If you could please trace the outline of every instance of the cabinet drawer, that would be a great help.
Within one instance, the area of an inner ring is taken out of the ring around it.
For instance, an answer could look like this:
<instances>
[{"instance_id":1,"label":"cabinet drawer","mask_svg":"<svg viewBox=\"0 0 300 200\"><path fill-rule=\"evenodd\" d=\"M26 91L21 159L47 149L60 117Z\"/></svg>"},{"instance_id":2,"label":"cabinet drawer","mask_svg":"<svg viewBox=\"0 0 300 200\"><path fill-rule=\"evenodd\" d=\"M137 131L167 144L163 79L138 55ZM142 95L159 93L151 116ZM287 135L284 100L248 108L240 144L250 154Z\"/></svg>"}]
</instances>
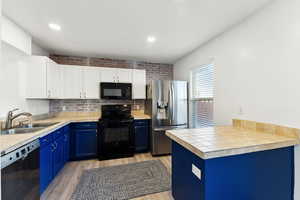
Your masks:
<instances>
[{"instance_id":1,"label":"cabinet drawer","mask_svg":"<svg viewBox=\"0 0 300 200\"><path fill-rule=\"evenodd\" d=\"M75 129L97 129L97 123L95 122L86 122L82 123L76 123L72 124L72 127Z\"/></svg>"},{"instance_id":2,"label":"cabinet drawer","mask_svg":"<svg viewBox=\"0 0 300 200\"><path fill-rule=\"evenodd\" d=\"M134 120L134 125L137 126L148 126L149 124L149 120Z\"/></svg>"},{"instance_id":3,"label":"cabinet drawer","mask_svg":"<svg viewBox=\"0 0 300 200\"><path fill-rule=\"evenodd\" d=\"M53 139L55 139L61 137L63 134L63 129L62 128L57 130L53 133Z\"/></svg>"},{"instance_id":4,"label":"cabinet drawer","mask_svg":"<svg viewBox=\"0 0 300 200\"><path fill-rule=\"evenodd\" d=\"M51 133L39 139L40 143L40 146L43 147L47 145L53 141L53 133Z\"/></svg>"}]
</instances>

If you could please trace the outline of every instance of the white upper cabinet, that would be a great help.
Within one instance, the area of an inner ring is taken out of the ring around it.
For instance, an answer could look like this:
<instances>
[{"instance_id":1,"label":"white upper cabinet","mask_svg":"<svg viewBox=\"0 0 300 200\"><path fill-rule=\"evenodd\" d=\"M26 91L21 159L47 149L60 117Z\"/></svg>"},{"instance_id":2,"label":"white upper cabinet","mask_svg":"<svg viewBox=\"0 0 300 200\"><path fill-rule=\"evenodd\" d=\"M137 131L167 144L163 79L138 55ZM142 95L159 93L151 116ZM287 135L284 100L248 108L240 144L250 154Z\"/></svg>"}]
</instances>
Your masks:
<instances>
[{"instance_id":1,"label":"white upper cabinet","mask_svg":"<svg viewBox=\"0 0 300 200\"><path fill-rule=\"evenodd\" d=\"M29 98L43 99L60 98L61 96L61 86L62 82L61 77L61 71L58 65L53 61L47 57L43 56L31 56L27 58L26 83L26 97Z\"/></svg>"},{"instance_id":2,"label":"white upper cabinet","mask_svg":"<svg viewBox=\"0 0 300 200\"><path fill-rule=\"evenodd\" d=\"M30 56L28 59L28 64L26 72L27 81L26 90L26 98L43 99L100 99L100 82L130 83L132 83L133 99L145 99L146 95L145 88L146 90L146 70L139 70L112 68L90 67L86 66L64 65L59 65L47 57L41 56Z\"/></svg>"},{"instance_id":3,"label":"white upper cabinet","mask_svg":"<svg viewBox=\"0 0 300 200\"><path fill-rule=\"evenodd\" d=\"M105 82L128 83L132 83L132 69L128 69L112 68L102 68L101 66L101 82Z\"/></svg>"},{"instance_id":4,"label":"white upper cabinet","mask_svg":"<svg viewBox=\"0 0 300 200\"><path fill-rule=\"evenodd\" d=\"M117 69L117 82L122 83L132 83L133 79L132 81L132 69Z\"/></svg>"},{"instance_id":5,"label":"white upper cabinet","mask_svg":"<svg viewBox=\"0 0 300 200\"><path fill-rule=\"evenodd\" d=\"M82 98L89 99L99 99L100 97L100 87L101 77L100 68L98 67L82 67L82 84L83 82L82 89L82 94L83 92Z\"/></svg>"},{"instance_id":6,"label":"white upper cabinet","mask_svg":"<svg viewBox=\"0 0 300 200\"><path fill-rule=\"evenodd\" d=\"M49 98L58 99L62 97L62 88L63 90L62 83L62 68L60 67L56 63L49 59L50 60L46 62L47 68L47 97Z\"/></svg>"},{"instance_id":7,"label":"white upper cabinet","mask_svg":"<svg viewBox=\"0 0 300 200\"><path fill-rule=\"evenodd\" d=\"M117 69L115 68L105 68L101 67L100 69L101 73L101 82L116 82L117 78L117 74L116 73Z\"/></svg>"},{"instance_id":8,"label":"white upper cabinet","mask_svg":"<svg viewBox=\"0 0 300 200\"><path fill-rule=\"evenodd\" d=\"M133 69L132 74L133 81L132 82L132 98L135 99L146 99L146 70L141 70Z\"/></svg>"},{"instance_id":9,"label":"white upper cabinet","mask_svg":"<svg viewBox=\"0 0 300 200\"><path fill-rule=\"evenodd\" d=\"M83 97L82 90L82 79L81 66L67 65L60 65L61 68L63 68L63 98L68 99L79 99Z\"/></svg>"},{"instance_id":10,"label":"white upper cabinet","mask_svg":"<svg viewBox=\"0 0 300 200\"><path fill-rule=\"evenodd\" d=\"M47 63L52 61L49 58L41 56L30 56L32 57L28 57L26 61L27 65L26 76L26 97L29 98L39 98L41 99L48 98L47 89Z\"/></svg>"}]
</instances>

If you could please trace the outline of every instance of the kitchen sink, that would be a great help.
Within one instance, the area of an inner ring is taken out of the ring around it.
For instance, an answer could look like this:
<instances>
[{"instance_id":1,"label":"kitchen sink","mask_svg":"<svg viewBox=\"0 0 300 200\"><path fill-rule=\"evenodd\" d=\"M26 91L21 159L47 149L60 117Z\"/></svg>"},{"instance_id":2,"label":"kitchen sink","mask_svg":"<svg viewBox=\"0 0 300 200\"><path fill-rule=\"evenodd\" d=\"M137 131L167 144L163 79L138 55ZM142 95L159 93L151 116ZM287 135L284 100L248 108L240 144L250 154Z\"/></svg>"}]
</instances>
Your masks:
<instances>
[{"instance_id":1,"label":"kitchen sink","mask_svg":"<svg viewBox=\"0 0 300 200\"><path fill-rule=\"evenodd\" d=\"M13 134L21 134L32 133L38 131L39 131L48 127L58 124L58 122L54 123L36 123L25 125L24 126L2 131L1 132L2 135Z\"/></svg>"},{"instance_id":2,"label":"kitchen sink","mask_svg":"<svg viewBox=\"0 0 300 200\"><path fill-rule=\"evenodd\" d=\"M17 128L1 131L2 136L3 135L14 134L21 134L32 133L38 131L39 131L45 128L46 127L35 127L31 128Z\"/></svg>"},{"instance_id":3,"label":"kitchen sink","mask_svg":"<svg viewBox=\"0 0 300 200\"><path fill-rule=\"evenodd\" d=\"M27 125L26 128L28 127L31 128L35 128L44 127L44 128L52 126L58 124L58 122L54 122L56 123L35 123Z\"/></svg>"}]
</instances>

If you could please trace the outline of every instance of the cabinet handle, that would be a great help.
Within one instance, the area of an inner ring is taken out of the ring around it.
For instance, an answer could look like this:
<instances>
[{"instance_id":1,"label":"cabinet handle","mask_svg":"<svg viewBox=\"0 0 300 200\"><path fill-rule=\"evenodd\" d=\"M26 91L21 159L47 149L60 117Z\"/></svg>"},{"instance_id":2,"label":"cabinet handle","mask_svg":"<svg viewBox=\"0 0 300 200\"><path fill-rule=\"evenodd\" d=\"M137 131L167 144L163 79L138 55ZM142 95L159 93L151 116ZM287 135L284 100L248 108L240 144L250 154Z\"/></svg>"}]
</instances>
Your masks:
<instances>
[{"instance_id":1,"label":"cabinet handle","mask_svg":"<svg viewBox=\"0 0 300 200\"><path fill-rule=\"evenodd\" d=\"M51 96L51 92L52 91L48 90L48 98L52 97Z\"/></svg>"},{"instance_id":2,"label":"cabinet handle","mask_svg":"<svg viewBox=\"0 0 300 200\"><path fill-rule=\"evenodd\" d=\"M55 146L52 142L51 146L52 148L51 147L51 152L54 152L55 148Z\"/></svg>"},{"instance_id":3,"label":"cabinet handle","mask_svg":"<svg viewBox=\"0 0 300 200\"><path fill-rule=\"evenodd\" d=\"M80 98L82 98L82 93L80 91Z\"/></svg>"},{"instance_id":4,"label":"cabinet handle","mask_svg":"<svg viewBox=\"0 0 300 200\"><path fill-rule=\"evenodd\" d=\"M87 98L86 91L85 93L85 98Z\"/></svg>"}]
</instances>

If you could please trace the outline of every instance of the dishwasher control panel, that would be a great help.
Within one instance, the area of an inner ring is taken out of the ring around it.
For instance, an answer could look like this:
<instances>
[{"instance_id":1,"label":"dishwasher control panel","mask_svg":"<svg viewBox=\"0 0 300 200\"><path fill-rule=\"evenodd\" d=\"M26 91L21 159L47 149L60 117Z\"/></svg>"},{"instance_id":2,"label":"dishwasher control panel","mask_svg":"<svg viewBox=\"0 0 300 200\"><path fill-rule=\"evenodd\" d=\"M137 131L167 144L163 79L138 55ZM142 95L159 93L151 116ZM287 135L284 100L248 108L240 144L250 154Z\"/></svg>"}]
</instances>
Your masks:
<instances>
[{"instance_id":1,"label":"dishwasher control panel","mask_svg":"<svg viewBox=\"0 0 300 200\"><path fill-rule=\"evenodd\" d=\"M35 140L35 141L29 143L11 152L1 156L1 169L5 168L6 167L20 159L25 159L29 153L30 153L36 149L39 148L40 145L39 140Z\"/></svg>"}]
</instances>

